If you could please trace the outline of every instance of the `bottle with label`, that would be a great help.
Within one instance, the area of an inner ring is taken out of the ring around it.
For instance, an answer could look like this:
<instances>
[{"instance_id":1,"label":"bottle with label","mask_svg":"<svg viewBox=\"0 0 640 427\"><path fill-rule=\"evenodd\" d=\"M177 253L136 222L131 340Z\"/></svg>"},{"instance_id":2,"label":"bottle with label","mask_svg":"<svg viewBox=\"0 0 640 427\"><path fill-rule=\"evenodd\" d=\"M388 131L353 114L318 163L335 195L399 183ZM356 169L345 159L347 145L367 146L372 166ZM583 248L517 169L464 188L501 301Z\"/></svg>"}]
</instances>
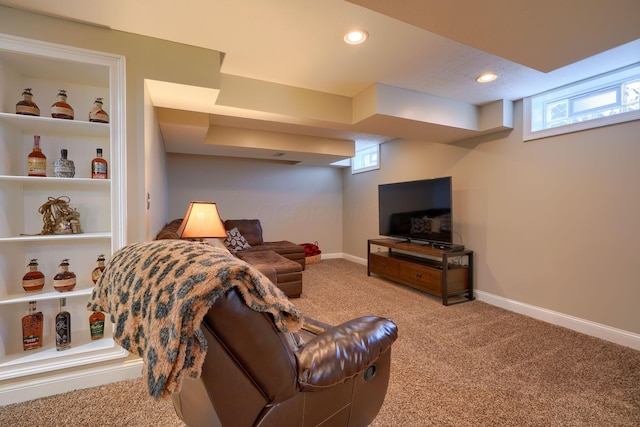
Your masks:
<instances>
[{"instance_id":1,"label":"bottle with label","mask_svg":"<svg viewBox=\"0 0 640 427\"><path fill-rule=\"evenodd\" d=\"M46 177L46 156L42 151L40 147L40 135L34 135L34 141L33 150L28 156L28 176Z\"/></svg>"},{"instance_id":2,"label":"bottle with label","mask_svg":"<svg viewBox=\"0 0 640 427\"><path fill-rule=\"evenodd\" d=\"M76 274L68 270L69 268L69 259L63 259L60 265L60 272L55 275L53 281L53 285L56 290L60 292L65 292L73 290L76 285Z\"/></svg>"},{"instance_id":3,"label":"bottle with label","mask_svg":"<svg viewBox=\"0 0 640 427\"><path fill-rule=\"evenodd\" d=\"M105 256L101 254L101 255L98 256L97 260L98 266L92 270L92 280L94 284L96 284L103 272L105 268Z\"/></svg>"},{"instance_id":4,"label":"bottle with label","mask_svg":"<svg viewBox=\"0 0 640 427\"><path fill-rule=\"evenodd\" d=\"M103 150L98 147L96 156L91 162L91 177L94 179L108 179L108 165L107 161L103 157Z\"/></svg>"},{"instance_id":5,"label":"bottle with label","mask_svg":"<svg viewBox=\"0 0 640 427\"><path fill-rule=\"evenodd\" d=\"M58 96L58 100L52 105L51 110L51 117L54 118L72 120L74 119L74 111L72 107L67 103L67 97L66 90L59 90Z\"/></svg>"},{"instance_id":6,"label":"bottle with label","mask_svg":"<svg viewBox=\"0 0 640 427\"><path fill-rule=\"evenodd\" d=\"M105 123L109 123L109 116L103 108L103 98L96 98L93 108L89 111L89 122Z\"/></svg>"},{"instance_id":7,"label":"bottle with label","mask_svg":"<svg viewBox=\"0 0 640 427\"><path fill-rule=\"evenodd\" d=\"M68 154L68 149L61 149L61 157L55 161L53 165L54 171L54 177L73 178L75 175L75 166L73 161L67 158Z\"/></svg>"},{"instance_id":8,"label":"bottle with label","mask_svg":"<svg viewBox=\"0 0 640 427\"><path fill-rule=\"evenodd\" d=\"M104 337L104 327L105 317L104 313L100 312L93 312L89 317L90 334L91 340L95 340L100 339Z\"/></svg>"},{"instance_id":9,"label":"bottle with label","mask_svg":"<svg viewBox=\"0 0 640 427\"><path fill-rule=\"evenodd\" d=\"M66 298L60 298L60 312L56 315L55 320L56 349L58 351L69 349L71 346L71 318L70 313L66 311Z\"/></svg>"},{"instance_id":10,"label":"bottle with label","mask_svg":"<svg viewBox=\"0 0 640 427\"><path fill-rule=\"evenodd\" d=\"M41 348L43 344L43 315L41 312L37 312L36 301L29 301L29 311L27 315L22 318L22 325L23 347L24 351Z\"/></svg>"},{"instance_id":11,"label":"bottle with label","mask_svg":"<svg viewBox=\"0 0 640 427\"><path fill-rule=\"evenodd\" d=\"M24 99L16 104L16 114L25 115L36 116L40 116L40 110L36 103L32 101L33 96L31 92L31 88L25 88L22 94Z\"/></svg>"},{"instance_id":12,"label":"bottle with label","mask_svg":"<svg viewBox=\"0 0 640 427\"><path fill-rule=\"evenodd\" d=\"M44 287L45 281L45 277L43 273L38 270L38 264L37 259L31 259L30 263L28 264L29 270L23 277L22 282L22 287L26 292L39 291Z\"/></svg>"}]
</instances>

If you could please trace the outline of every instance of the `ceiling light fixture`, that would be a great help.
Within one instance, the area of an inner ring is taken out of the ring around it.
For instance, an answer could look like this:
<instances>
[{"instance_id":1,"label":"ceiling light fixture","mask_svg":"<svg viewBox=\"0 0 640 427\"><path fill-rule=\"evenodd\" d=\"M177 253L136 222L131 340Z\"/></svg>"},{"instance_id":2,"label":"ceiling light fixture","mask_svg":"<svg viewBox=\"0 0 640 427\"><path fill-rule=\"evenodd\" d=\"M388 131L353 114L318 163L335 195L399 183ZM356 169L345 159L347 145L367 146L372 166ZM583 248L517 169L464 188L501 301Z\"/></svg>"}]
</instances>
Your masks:
<instances>
[{"instance_id":1,"label":"ceiling light fixture","mask_svg":"<svg viewBox=\"0 0 640 427\"><path fill-rule=\"evenodd\" d=\"M355 30L348 32L344 37L344 41L349 44L360 44L364 42L368 37L368 33L366 31L362 30Z\"/></svg>"},{"instance_id":2,"label":"ceiling light fixture","mask_svg":"<svg viewBox=\"0 0 640 427\"><path fill-rule=\"evenodd\" d=\"M496 74L492 73L484 73L476 78L477 83L487 83L496 80L498 76Z\"/></svg>"}]
</instances>

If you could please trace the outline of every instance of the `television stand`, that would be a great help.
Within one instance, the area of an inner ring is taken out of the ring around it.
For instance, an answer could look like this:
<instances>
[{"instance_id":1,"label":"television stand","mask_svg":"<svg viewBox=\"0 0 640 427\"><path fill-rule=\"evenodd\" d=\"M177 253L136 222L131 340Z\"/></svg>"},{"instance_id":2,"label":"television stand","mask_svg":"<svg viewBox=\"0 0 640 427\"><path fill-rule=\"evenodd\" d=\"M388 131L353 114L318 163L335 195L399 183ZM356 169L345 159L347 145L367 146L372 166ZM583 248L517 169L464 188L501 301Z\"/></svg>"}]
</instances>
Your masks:
<instances>
[{"instance_id":1,"label":"television stand","mask_svg":"<svg viewBox=\"0 0 640 427\"><path fill-rule=\"evenodd\" d=\"M368 257L367 272L369 276L373 273L379 276L417 289L441 298L443 305L447 306L451 304L473 300L473 251L467 249L451 250L445 250L422 244L390 239L369 239L368 244ZM450 263L450 258L467 257L467 265ZM372 252L372 246L378 247L377 252ZM381 251L379 247L386 247L388 251Z\"/></svg>"}]
</instances>

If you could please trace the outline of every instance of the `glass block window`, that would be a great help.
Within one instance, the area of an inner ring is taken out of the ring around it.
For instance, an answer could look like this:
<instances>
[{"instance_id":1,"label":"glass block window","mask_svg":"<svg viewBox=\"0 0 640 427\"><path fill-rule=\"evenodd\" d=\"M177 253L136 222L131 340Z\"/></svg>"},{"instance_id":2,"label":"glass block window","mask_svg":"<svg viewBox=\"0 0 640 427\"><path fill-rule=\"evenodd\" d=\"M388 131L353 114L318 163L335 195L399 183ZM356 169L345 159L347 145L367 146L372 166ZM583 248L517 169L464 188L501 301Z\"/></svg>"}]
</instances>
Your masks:
<instances>
[{"instance_id":1,"label":"glass block window","mask_svg":"<svg viewBox=\"0 0 640 427\"><path fill-rule=\"evenodd\" d=\"M524 118L525 127L524 134L524 141L535 139L633 120L640 119L640 63L632 66L530 97L525 99Z\"/></svg>"}]
</instances>

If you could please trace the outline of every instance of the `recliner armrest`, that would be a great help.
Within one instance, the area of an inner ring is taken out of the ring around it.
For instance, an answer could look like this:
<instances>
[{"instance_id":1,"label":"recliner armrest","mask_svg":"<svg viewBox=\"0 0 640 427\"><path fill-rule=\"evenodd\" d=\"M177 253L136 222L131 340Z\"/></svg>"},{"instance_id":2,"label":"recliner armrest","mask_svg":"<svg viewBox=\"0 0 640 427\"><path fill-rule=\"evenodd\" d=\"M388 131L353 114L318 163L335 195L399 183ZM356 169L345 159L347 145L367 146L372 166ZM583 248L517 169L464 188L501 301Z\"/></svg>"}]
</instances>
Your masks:
<instances>
[{"instance_id":1,"label":"recliner armrest","mask_svg":"<svg viewBox=\"0 0 640 427\"><path fill-rule=\"evenodd\" d=\"M298 381L303 391L314 391L333 386L353 377L366 370L383 353L388 350L397 338L397 327L391 320L376 316L367 316L351 320L328 330L307 342L296 354L298 365Z\"/></svg>"},{"instance_id":2,"label":"recliner armrest","mask_svg":"<svg viewBox=\"0 0 640 427\"><path fill-rule=\"evenodd\" d=\"M311 318L305 317L303 325L301 329L317 336L323 333L327 330L332 328L334 326Z\"/></svg>"}]
</instances>

